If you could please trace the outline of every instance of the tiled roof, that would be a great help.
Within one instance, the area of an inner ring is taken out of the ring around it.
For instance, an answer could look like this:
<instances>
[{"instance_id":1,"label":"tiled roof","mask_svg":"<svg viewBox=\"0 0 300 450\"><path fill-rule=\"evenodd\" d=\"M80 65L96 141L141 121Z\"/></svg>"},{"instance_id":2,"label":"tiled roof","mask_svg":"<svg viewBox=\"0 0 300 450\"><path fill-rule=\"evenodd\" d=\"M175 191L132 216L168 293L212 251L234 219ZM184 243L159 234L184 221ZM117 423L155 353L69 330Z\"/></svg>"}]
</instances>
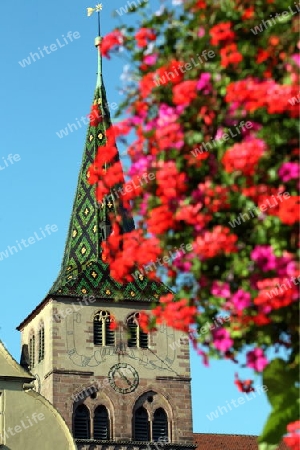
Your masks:
<instances>
[{"instance_id":1,"label":"tiled roof","mask_svg":"<svg viewBox=\"0 0 300 450\"><path fill-rule=\"evenodd\" d=\"M194 434L194 439L197 446L196 450L258 450L257 436L221 434L200 434L196 433L198 434ZM281 443L277 450L289 450L287 446L283 443Z\"/></svg>"}]
</instances>

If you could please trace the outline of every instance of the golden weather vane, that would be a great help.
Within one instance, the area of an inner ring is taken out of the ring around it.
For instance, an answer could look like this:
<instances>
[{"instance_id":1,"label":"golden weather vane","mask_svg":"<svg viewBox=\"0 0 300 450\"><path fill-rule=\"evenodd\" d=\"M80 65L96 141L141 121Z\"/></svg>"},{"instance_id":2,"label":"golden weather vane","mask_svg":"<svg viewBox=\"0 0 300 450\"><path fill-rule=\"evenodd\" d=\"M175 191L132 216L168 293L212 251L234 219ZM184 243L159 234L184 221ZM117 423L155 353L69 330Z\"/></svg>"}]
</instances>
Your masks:
<instances>
[{"instance_id":1,"label":"golden weather vane","mask_svg":"<svg viewBox=\"0 0 300 450\"><path fill-rule=\"evenodd\" d=\"M87 16L89 17L95 12L99 13L98 14L98 34L100 37L100 12L102 11L103 7L104 6L100 3L96 5L95 8L89 7L87 9Z\"/></svg>"}]
</instances>

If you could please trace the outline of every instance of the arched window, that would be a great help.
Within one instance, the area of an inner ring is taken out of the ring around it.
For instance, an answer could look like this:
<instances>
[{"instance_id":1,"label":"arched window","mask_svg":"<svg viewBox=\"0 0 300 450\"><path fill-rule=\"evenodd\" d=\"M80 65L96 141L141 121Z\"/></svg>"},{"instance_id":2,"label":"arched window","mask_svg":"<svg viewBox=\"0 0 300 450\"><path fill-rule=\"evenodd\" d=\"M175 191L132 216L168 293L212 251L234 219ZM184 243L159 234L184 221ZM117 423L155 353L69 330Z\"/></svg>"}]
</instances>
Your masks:
<instances>
[{"instance_id":1,"label":"arched window","mask_svg":"<svg viewBox=\"0 0 300 450\"><path fill-rule=\"evenodd\" d=\"M101 405L96 408L94 415L94 439L99 440L109 440L110 438L109 425L109 419L108 412L105 406Z\"/></svg>"},{"instance_id":2,"label":"arched window","mask_svg":"<svg viewBox=\"0 0 300 450\"><path fill-rule=\"evenodd\" d=\"M108 311L100 311L95 314L94 319L94 344L102 346L115 346L115 332L109 328L114 319Z\"/></svg>"},{"instance_id":3,"label":"arched window","mask_svg":"<svg viewBox=\"0 0 300 450\"><path fill-rule=\"evenodd\" d=\"M139 319L140 315L137 311L136 313L132 313L128 318L127 321L128 331L129 329L128 347L148 348L148 334L142 331L141 327L139 325Z\"/></svg>"},{"instance_id":4,"label":"arched window","mask_svg":"<svg viewBox=\"0 0 300 450\"><path fill-rule=\"evenodd\" d=\"M38 358L38 362L41 362L43 359L44 361L45 349L45 332L44 325L45 324L41 323L39 329L39 347Z\"/></svg>"},{"instance_id":5,"label":"arched window","mask_svg":"<svg viewBox=\"0 0 300 450\"><path fill-rule=\"evenodd\" d=\"M136 441L149 441L150 439L149 426L148 414L145 408L141 407L135 411L134 422L134 436Z\"/></svg>"},{"instance_id":6,"label":"arched window","mask_svg":"<svg viewBox=\"0 0 300 450\"><path fill-rule=\"evenodd\" d=\"M33 368L35 365L35 336L36 335L32 334L29 340L29 354L30 364L30 368Z\"/></svg>"},{"instance_id":7,"label":"arched window","mask_svg":"<svg viewBox=\"0 0 300 450\"><path fill-rule=\"evenodd\" d=\"M152 432L153 436L153 441L157 441L160 439L158 438L168 437L168 420L166 412L161 408L160 408L155 411L153 418Z\"/></svg>"},{"instance_id":8,"label":"arched window","mask_svg":"<svg viewBox=\"0 0 300 450\"><path fill-rule=\"evenodd\" d=\"M76 408L74 416L74 435L75 439L90 439L90 417L88 408L84 405L80 405Z\"/></svg>"}]
</instances>

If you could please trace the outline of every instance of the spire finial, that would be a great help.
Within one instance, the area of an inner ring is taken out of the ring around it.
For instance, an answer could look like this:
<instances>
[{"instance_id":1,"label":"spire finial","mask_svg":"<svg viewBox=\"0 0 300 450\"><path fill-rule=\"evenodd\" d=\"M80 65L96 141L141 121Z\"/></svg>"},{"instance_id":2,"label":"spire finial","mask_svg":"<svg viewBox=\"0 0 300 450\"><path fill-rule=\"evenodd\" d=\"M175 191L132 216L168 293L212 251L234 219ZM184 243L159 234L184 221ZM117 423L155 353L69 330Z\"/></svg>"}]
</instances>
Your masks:
<instances>
[{"instance_id":1,"label":"spire finial","mask_svg":"<svg viewBox=\"0 0 300 450\"><path fill-rule=\"evenodd\" d=\"M101 3L100 3L96 5L95 8L88 7L87 10L87 14L89 18L94 12L97 12L98 14L98 37L102 36L101 35L100 22L100 12L102 11L103 7Z\"/></svg>"},{"instance_id":2,"label":"spire finial","mask_svg":"<svg viewBox=\"0 0 300 450\"><path fill-rule=\"evenodd\" d=\"M97 87L101 87L102 66L101 49L101 45L102 39L101 35L100 22L100 12L102 11L103 7L101 3L100 3L95 6L95 8L88 7L87 10L87 14L89 18L94 12L98 12L98 35L95 39L95 47L98 48L98 63L97 82Z\"/></svg>"}]
</instances>

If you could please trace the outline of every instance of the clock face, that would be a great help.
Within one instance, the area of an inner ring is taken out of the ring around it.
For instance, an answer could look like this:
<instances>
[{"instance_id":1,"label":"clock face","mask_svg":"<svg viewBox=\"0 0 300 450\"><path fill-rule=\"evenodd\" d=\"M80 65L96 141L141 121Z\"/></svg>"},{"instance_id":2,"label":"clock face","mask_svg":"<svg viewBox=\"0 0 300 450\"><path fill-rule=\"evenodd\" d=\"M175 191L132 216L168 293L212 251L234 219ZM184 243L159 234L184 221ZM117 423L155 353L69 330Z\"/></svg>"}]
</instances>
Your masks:
<instances>
[{"instance_id":1,"label":"clock face","mask_svg":"<svg viewBox=\"0 0 300 450\"><path fill-rule=\"evenodd\" d=\"M108 376L110 384L115 391L123 394L127 394L133 392L137 387L139 383L139 377L137 371L130 365L126 363L120 363L113 366L109 371Z\"/></svg>"}]
</instances>

